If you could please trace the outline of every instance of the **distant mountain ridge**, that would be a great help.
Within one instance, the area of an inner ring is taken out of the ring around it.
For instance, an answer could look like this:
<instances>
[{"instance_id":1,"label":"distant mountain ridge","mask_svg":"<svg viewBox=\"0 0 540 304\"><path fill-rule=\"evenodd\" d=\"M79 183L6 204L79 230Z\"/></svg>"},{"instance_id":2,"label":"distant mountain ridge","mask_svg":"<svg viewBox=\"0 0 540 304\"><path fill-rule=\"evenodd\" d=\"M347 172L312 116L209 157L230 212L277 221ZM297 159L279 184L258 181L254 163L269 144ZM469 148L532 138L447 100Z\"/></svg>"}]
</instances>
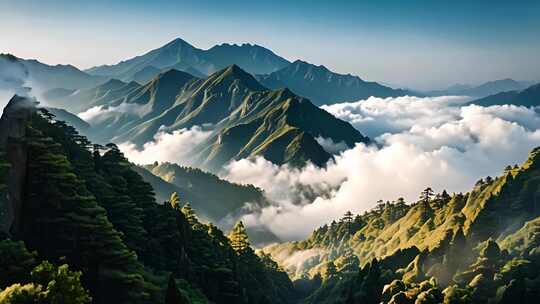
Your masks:
<instances>
[{"instance_id":1,"label":"distant mountain ridge","mask_svg":"<svg viewBox=\"0 0 540 304\"><path fill-rule=\"evenodd\" d=\"M120 62L115 65L107 65L94 67L86 70L89 74L116 78L125 81L138 80L143 81L151 78L164 70L172 68L190 73L198 77L211 74L228 66L235 64L252 74L270 73L286 66L290 62L265 48L257 45L247 44L237 45L225 44L217 45L207 50L203 50L195 47L181 39L177 38L163 46L136 57Z\"/></svg>"},{"instance_id":2,"label":"distant mountain ridge","mask_svg":"<svg viewBox=\"0 0 540 304\"><path fill-rule=\"evenodd\" d=\"M266 87L272 89L288 88L297 94L307 98L317 105L355 101L373 96L380 97L394 97L406 95L420 95L411 91L400 89L393 89L375 82L367 82L356 76L335 73L322 66L318 66L299 60L292 63L261 46L249 44L236 45L232 44L225 44L217 45L207 50L203 50L195 47L183 40L178 38L161 47L136 57L121 62L115 65L109 65L94 67L85 71L91 74L115 78L125 81L134 80L142 84L163 71L172 68L187 72L202 79L206 76L233 64L253 75Z\"/></svg>"},{"instance_id":3,"label":"distant mountain ridge","mask_svg":"<svg viewBox=\"0 0 540 304\"><path fill-rule=\"evenodd\" d=\"M444 90L437 90L425 92L426 95L433 96L453 95L468 96L480 98L495 94L502 92L510 91L521 90L525 89L533 84L532 82L524 81L517 81L513 79L507 78L504 79L489 81L477 86L468 85L464 84L459 84L451 86Z\"/></svg>"},{"instance_id":4,"label":"distant mountain ridge","mask_svg":"<svg viewBox=\"0 0 540 304\"><path fill-rule=\"evenodd\" d=\"M21 63L26 69L29 82L37 85L41 89L45 90L57 88L71 89L90 88L107 81L107 77L91 75L84 72L71 65L51 65L45 64L33 59L23 59L10 54L0 54L0 58L3 58L13 62Z\"/></svg>"},{"instance_id":5,"label":"distant mountain ridge","mask_svg":"<svg viewBox=\"0 0 540 304\"><path fill-rule=\"evenodd\" d=\"M483 106L502 105L506 104L529 107L535 107L540 106L540 83L528 87L528 88L521 90L508 91L502 92L479 99L473 101L469 103Z\"/></svg>"},{"instance_id":6,"label":"distant mountain ridge","mask_svg":"<svg viewBox=\"0 0 540 304\"><path fill-rule=\"evenodd\" d=\"M372 96L385 98L386 97L394 97L408 95L419 95L410 91L399 89L393 89L375 82L368 82L363 80L357 76L334 73L322 65L318 66L299 60L297 60L284 68L267 75L257 75L258 80L267 87L273 89L288 88L297 94L307 98L317 105L356 101L368 98Z\"/></svg>"}]
</instances>

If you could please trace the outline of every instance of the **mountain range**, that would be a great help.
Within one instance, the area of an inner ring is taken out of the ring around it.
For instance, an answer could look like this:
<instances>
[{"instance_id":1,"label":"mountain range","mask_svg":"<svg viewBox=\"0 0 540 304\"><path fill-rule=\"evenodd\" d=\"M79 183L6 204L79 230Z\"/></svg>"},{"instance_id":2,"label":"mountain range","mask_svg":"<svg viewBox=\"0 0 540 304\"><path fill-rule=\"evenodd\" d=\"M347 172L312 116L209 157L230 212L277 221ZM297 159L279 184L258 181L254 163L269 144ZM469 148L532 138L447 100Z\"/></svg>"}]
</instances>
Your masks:
<instances>
[{"instance_id":1,"label":"mountain range","mask_svg":"<svg viewBox=\"0 0 540 304\"><path fill-rule=\"evenodd\" d=\"M86 133L90 138L103 142L131 142L140 146L153 139L158 132L171 132L196 126L211 125L212 133L201 145L193 147L192 164L215 171L229 160L260 155L277 164L289 163L297 166L309 161L319 165L325 164L333 156L317 142L318 138L330 139L336 144L342 142L350 147L359 142L368 143L368 139L347 123L338 119L287 89L269 90L238 66L233 65L202 79L174 69L160 74L143 86L113 80L89 90L81 90L49 102L56 107L64 107L74 113L95 109L99 112L90 122L93 127Z\"/></svg>"},{"instance_id":2,"label":"mountain range","mask_svg":"<svg viewBox=\"0 0 540 304\"><path fill-rule=\"evenodd\" d=\"M533 82L525 81L518 81L508 78L486 82L477 86L463 84L456 84L444 90L439 90L422 92L429 96L446 96L450 95L457 96L467 96L480 98L499 93L509 91L520 91L534 84Z\"/></svg>"},{"instance_id":3,"label":"mountain range","mask_svg":"<svg viewBox=\"0 0 540 304\"><path fill-rule=\"evenodd\" d=\"M125 81L150 79L164 71L172 68L190 73L199 77L211 74L230 65L235 64L252 74L270 73L290 64L287 60L260 46L249 44L236 45L226 44L217 45L207 50L202 50L191 45L182 39L178 38L161 47L139 56L121 62L115 65L92 67L85 71L92 75L102 76L119 79Z\"/></svg>"},{"instance_id":4,"label":"mountain range","mask_svg":"<svg viewBox=\"0 0 540 304\"><path fill-rule=\"evenodd\" d=\"M419 95L410 91L399 89L393 89L375 82L368 82L363 80L357 76L334 73L322 65L318 66L299 60L298 60L283 68L267 75L257 75L257 79L265 86L272 89L287 88L299 95L307 98L317 105L356 101L368 98L372 96L385 98L386 97L394 97L408 95Z\"/></svg>"},{"instance_id":5,"label":"mountain range","mask_svg":"<svg viewBox=\"0 0 540 304\"><path fill-rule=\"evenodd\" d=\"M472 101L470 104L474 104L484 106L501 105L508 104L520 106L531 107L535 107L540 106L540 83L539 83L521 90L505 91Z\"/></svg>"},{"instance_id":6,"label":"mountain range","mask_svg":"<svg viewBox=\"0 0 540 304\"><path fill-rule=\"evenodd\" d=\"M0 243L0 270L8 275L0 277L0 299L12 299L23 295L29 299L49 299L76 295L84 303L90 303L90 294L94 303L299 303L310 304L482 303L511 304L518 300L533 304L540 295L540 147L532 149L527 160L520 165L507 166L499 177L479 179L468 193L436 193L429 187L421 192L419 200L407 203L402 197L392 202L379 201L373 210L357 215L347 212L338 220L318 228L305 240L272 245L256 252L252 249L243 222L238 222L227 237L215 224L203 222L185 198L174 194L166 201L157 204L152 186L143 175L154 176L186 196L190 191L212 202L200 202L221 212L226 205L232 207L240 201L260 198L260 191L253 187L230 184L204 172L166 163L134 167L114 144L99 148L47 111L36 108L35 100L14 96L0 118ZM239 199L231 206L221 202L229 197ZM71 286L57 290L58 282Z\"/></svg>"},{"instance_id":7,"label":"mountain range","mask_svg":"<svg viewBox=\"0 0 540 304\"><path fill-rule=\"evenodd\" d=\"M19 64L23 67L26 78L22 80L28 85L34 86L38 89L45 91L56 88L73 89L88 88L93 87L108 80L104 77L90 75L82 71L71 65L48 65L32 59L30 60L22 59L9 54L0 54L0 59L5 59L15 64Z\"/></svg>"},{"instance_id":8,"label":"mountain range","mask_svg":"<svg viewBox=\"0 0 540 304\"><path fill-rule=\"evenodd\" d=\"M392 97L416 94L411 91L395 89L373 82L367 82L356 76L335 73L322 66L318 66L299 60L292 63L261 46L248 44L237 45L225 44L217 45L207 50L201 50L180 39L175 39L169 43L140 56L135 57L110 66L99 66L86 70L89 74L119 79L123 81L136 81L143 84L162 72L171 69L180 70L201 78L233 64L253 75L266 87L272 89L288 88L297 94L311 100L314 104L318 105L349 101L355 101L373 96L380 97Z\"/></svg>"}]
</instances>

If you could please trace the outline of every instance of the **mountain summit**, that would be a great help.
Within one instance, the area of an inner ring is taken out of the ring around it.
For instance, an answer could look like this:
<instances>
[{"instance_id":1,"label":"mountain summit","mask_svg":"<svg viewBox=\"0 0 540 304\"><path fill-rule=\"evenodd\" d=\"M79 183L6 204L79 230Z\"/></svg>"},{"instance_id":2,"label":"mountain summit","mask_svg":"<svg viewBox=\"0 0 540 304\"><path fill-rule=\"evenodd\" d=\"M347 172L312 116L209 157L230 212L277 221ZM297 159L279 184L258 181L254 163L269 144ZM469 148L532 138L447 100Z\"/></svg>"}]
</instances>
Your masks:
<instances>
[{"instance_id":1,"label":"mountain summit","mask_svg":"<svg viewBox=\"0 0 540 304\"><path fill-rule=\"evenodd\" d=\"M195 76L208 75L233 64L237 64L251 74L270 73L286 66L289 62L263 47L256 45L247 44L237 45L225 44L217 45L207 50L196 48L182 39L178 38L160 47L142 55L118 63L114 65L107 65L94 67L87 70L88 74L117 78L126 81L134 80L138 78L144 80L149 79L149 73L154 72L154 76L161 71L173 68L190 73Z\"/></svg>"}]
</instances>

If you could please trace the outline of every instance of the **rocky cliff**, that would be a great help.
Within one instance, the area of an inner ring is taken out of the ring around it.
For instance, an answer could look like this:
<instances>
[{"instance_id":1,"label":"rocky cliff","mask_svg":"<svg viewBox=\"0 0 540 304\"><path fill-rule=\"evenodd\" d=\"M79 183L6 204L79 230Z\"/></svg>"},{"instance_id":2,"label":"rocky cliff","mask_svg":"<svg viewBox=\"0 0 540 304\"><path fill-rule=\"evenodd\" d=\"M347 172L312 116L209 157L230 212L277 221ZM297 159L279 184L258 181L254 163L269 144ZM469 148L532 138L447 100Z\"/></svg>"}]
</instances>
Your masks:
<instances>
[{"instance_id":1,"label":"rocky cliff","mask_svg":"<svg viewBox=\"0 0 540 304\"><path fill-rule=\"evenodd\" d=\"M0 198L0 234L15 235L18 233L20 224L20 213L22 209L23 187L26 176L27 152L25 138L26 124L36 109L35 105L36 101L32 99L15 95L9 102L3 112L0 122L0 151L4 152L7 161L10 165L8 176L8 190L6 195Z\"/></svg>"}]
</instances>

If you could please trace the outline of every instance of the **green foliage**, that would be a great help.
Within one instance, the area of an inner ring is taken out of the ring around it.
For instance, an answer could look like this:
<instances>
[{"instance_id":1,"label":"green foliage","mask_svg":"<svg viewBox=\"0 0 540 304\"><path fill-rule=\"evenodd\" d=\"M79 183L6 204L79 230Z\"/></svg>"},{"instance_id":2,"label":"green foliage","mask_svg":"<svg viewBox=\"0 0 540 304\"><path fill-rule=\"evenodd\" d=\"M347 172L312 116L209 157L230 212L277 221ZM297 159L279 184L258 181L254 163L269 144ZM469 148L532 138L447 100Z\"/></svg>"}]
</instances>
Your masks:
<instances>
[{"instance_id":1,"label":"green foliage","mask_svg":"<svg viewBox=\"0 0 540 304\"><path fill-rule=\"evenodd\" d=\"M23 285L18 283L12 285L8 287L4 290L0 292L0 304L30 304L39 303L44 301L44 296L42 288L43 286L31 283Z\"/></svg>"},{"instance_id":2,"label":"green foliage","mask_svg":"<svg viewBox=\"0 0 540 304\"><path fill-rule=\"evenodd\" d=\"M320 252L315 263L307 260L303 266L305 273L326 273L329 260L338 267L349 255L346 248L352 248L363 267L359 273L363 273L371 257L381 258L379 280L386 285L381 300L385 303L506 303L518 298L533 302L540 296L537 288L540 281L540 209L538 204L540 196L540 148L531 152L528 160L520 166L509 167L501 178L488 177L479 181L470 193L448 195L446 191L436 194L429 188L422 192L419 202L407 206L401 198L392 203L379 201L374 209L362 215L355 216L352 222L352 236L347 238L348 220L335 221L314 231L307 240L271 246L265 249L269 253L287 252L289 256L307 250ZM354 288L347 289L342 286L352 279L338 268L335 279L327 279L320 288L307 298L309 303L354 303L362 294L360 285L351 283Z\"/></svg>"},{"instance_id":3,"label":"green foliage","mask_svg":"<svg viewBox=\"0 0 540 304\"><path fill-rule=\"evenodd\" d=\"M46 288L45 290L47 302L54 304L76 304L91 303L91 298L87 290L84 289L81 282L81 272L74 271L70 271L68 265L66 264L57 267L46 261L35 267L31 273L32 281Z\"/></svg>"},{"instance_id":4,"label":"green foliage","mask_svg":"<svg viewBox=\"0 0 540 304\"><path fill-rule=\"evenodd\" d=\"M31 283L23 285L16 283L0 292L0 304L46 303L55 304L84 304L93 301L88 292L82 285L81 278L82 272L70 271L67 264L57 267L46 261L44 261L33 269L31 273Z\"/></svg>"},{"instance_id":5,"label":"green foliage","mask_svg":"<svg viewBox=\"0 0 540 304\"><path fill-rule=\"evenodd\" d=\"M198 224L199 222L195 212L191 206L189 202L187 202L181 209L181 211L187 220L189 224L193 226L194 225Z\"/></svg>"},{"instance_id":6,"label":"green foliage","mask_svg":"<svg viewBox=\"0 0 540 304\"><path fill-rule=\"evenodd\" d=\"M75 131L61 123L53 124L35 114L27 128L28 156L28 175L24 200L23 221L23 238L29 248L36 249L45 259L56 261L61 257L66 257L67 261L85 272L85 282L94 295L94 302L99 303L106 301L129 301L136 303L143 301L147 296L141 271L141 266L137 261L136 255L126 247L122 241L122 234L118 233L108 219L107 213L96 201L95 197L87 189L84 181L80 179L67 156L76 152L90 156L89 151L82 152L81 145L87 145L87 141L77 135ZM56 142L50 135L57 138Z\"/></svg>"},{"instance_id":7,"label":"green foliage","mask_svg":"<svg viewBox=\"0 0 540 304\"><path fill-rule=\"evenodd\" d=\"M17 283L25 283L30 281L30 270L37 264L36 259L37 254L29 252L22 241L14 241L8 239L0 241L0 290L10 285Z\"/></svg>"},{"instance_id":8,"label":"green foliage","mask_svg":"<svg viewBox=\"0 0 540 304\"><path fill-rule=\"evenodd\" d=\"M242 255L242 254L246 253L246 251L250 249L250 246L247 233L245 228L242 222L240 221L235 224L229 236L232 248L235 250L238 255Z\"/></svg>"},{"instance_id":9,"label":"green foliage","mask_svg":"<svg viewBox=\"0 0 540 304\"><path fill-rule=\"evenodd\" d=\"M237 255L229 240L215 225L200 223L188 203L180 210L168 204L156 204L152 187L146 183L115 145L95 146L65 123L53 120L51 115L42 112L42 116L35 114L27 125L28 175L24 189L23 231L15 237L40 254L36 258L27 252L23 244L6 240L0 242L2 252L0 268L14 276L1 282L5 285L20 283L8 290L9 297L32 294L39 295L48 290L57 299L74 291L74 301L85 302L80 289L68 287L80 281L90 292L94 303L161 303L167 300L167 289L170 296L175 288L167 288L167 281L178 283L178 295L186 295L172 300L188 303L254 303L270 299L276 303L286 303L295 296L292 283L287 276L269 256L258 257L250 247L243 248L243 255ZM50 264L43 264L33 272L33 279L29 275L30 268L36 264L35 259L43 259L58 263L66 262L79 271L71 273L66 266L54 267ZM45 282L50 276L52 284Z\"/></svg>"},{"instance_id":10,"label":"green foliage","mask_svg":"<svg viewBox=\"0 0 540 304\"><path fill-rule=\"evenodd\" d=\"M180 198L177 192L173 192L171 195L170 200L169 198L169 203L173 209L180 209Z\"/></svg>"},{"instance_id":11,"label":"green foliage","mask_svg":"<svg viewBox=\"0 0 540 304\"><path fill-rule=\"evenodd\" d=\"M153 174L172 184L177 187L177 191L183 201L189 201L197 213L209 218L214 221L218 221L229 214L239 210L243 207L245 202L251 202L263 205L266 204L262 191L252 185L242 185L229 182L211 173L195 168L179 166L179 165L165 162L165 163L145 165L144 168ZM162 197L162 200L170 199L171 191L168 189L155 189L158 197ZM212 188L212 192L207 190Z\"/></svg>"},{"instance_id":12,"label":"green foliage","mask_svg":"<svg viewBox=\"0 0 540 304\"><path fill-rule=\"evenodd\" d=\"M443 291L444 297L444 304L471 304L473 303L471 297L469 289L465 288L461 288L457 285L452 285L448 287Z\"/></svg>"}]
</instances>

